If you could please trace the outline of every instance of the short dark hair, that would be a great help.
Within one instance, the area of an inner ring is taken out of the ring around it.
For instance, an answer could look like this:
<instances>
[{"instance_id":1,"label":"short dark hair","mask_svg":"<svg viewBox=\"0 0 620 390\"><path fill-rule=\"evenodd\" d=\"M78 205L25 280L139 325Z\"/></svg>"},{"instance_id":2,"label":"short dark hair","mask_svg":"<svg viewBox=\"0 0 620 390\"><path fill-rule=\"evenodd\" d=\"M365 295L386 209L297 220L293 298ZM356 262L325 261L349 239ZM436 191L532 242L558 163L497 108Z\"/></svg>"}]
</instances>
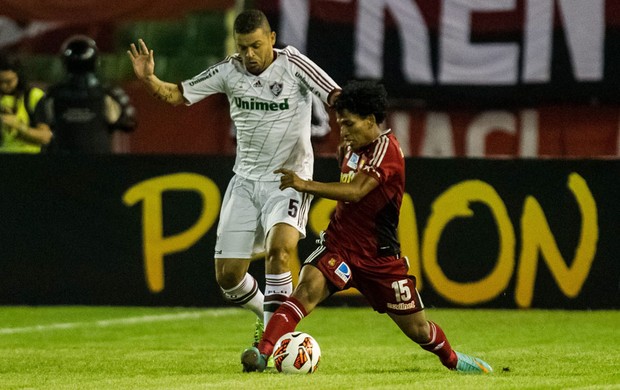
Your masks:
<instances>
[{"instance_id":1,"label":"short dark hair","mask_svg":"<svg viewBox=\"0 0 620 390\"><path fill-rule=\"evenodd\" d=\"M24 67L18 55L14 53L7 51L0 51L0 71L12 71L16 73L18 78L18 82L16 90L19 94L24 93L27 88L28 82L25 75Z\"/></svg>"},{"instance_id":2,"label":"short dark hair","mask_svg":"<svg viewBox=\"0 0 620 390\"><path fill-rule=\"evenodd\" d=\"M259 28L263 28L267 32L271 32L271 27L268 20L266 16L262 11L255 9L250 9L244 11L237 16L234 23L234 32L240 34L248 34L254 31Z\"/></svg>"},{"instance_id":3,"label":"short dark hair","mask_svg":"<svg viewBox=\"0 0 620 390\"><path fill-rule=\"evenodd\" d=\"M349 81L343 88L341 93L336 100L334 107L336 111L341 112L345 110L362 117L366 117L370 115L374 115L376 123L379 124L385 120L386 115L387 97L387 93L383 85L372 81Z\"/></svg>"}]
</instances>

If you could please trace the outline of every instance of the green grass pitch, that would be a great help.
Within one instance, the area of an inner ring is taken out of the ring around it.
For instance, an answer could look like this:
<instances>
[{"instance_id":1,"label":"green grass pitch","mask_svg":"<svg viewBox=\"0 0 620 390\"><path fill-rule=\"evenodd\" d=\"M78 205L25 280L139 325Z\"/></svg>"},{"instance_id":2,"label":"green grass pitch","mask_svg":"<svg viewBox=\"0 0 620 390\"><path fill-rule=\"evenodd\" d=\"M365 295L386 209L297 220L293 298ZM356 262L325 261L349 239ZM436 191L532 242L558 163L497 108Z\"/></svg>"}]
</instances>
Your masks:
<instances>
[{"instance_id":1,"label":"green grass pitch","mask_svg":"<svg viewBox=\"0 0 620 390\"><path fill-rule=\"evenodd\" d=\"M367 308L319 308L300 323L298 329L313 334L322 348L322 358L318 370L314 375L292 376L271 372L242 374L239 359L241 351L252 342L254 315L241 309L90 307L7 307L0 307L0 389L297 389L570 389L620 389L620 311L586 311L427 309L427 316L442 326L455 349L481 357L495 367L492 375L464 375L445 369L434 355L424 351L401 334L387 316L380 315Z\"/></svg>"}]
</instances>

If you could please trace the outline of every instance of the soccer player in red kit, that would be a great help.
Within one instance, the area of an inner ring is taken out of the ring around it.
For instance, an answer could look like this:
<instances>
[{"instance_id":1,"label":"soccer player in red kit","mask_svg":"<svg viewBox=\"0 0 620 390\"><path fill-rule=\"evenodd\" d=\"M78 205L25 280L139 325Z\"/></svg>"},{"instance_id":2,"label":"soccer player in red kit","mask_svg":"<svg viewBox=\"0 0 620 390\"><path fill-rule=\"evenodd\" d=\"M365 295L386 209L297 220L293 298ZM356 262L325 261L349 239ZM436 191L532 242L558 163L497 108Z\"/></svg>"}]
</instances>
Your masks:
<instances>
[{"instance_id":1,"label":"soccer player in red kit","mask_svg":"<svg viewBox=\"0 0 620 390\"><path fill-rule=\"evenodd\" d=\"M443 365L452 370L487 374L493 369L482 360L453 350L444 333L437 324L426 319L423 303L417 291L415 277L409 274L406 258L401 257L397 231L400 208L405 186L405 169L404 158L397 139L390 130L383 131L379 126L385 118L387 94L383 86L372 82L350 82L343 89L334 106L343 144L340 183L324 183L302 179L289 169L280 169L275 172L282 174L280 189L293 188L298 191L339 201L325 233L321 235L321 244L304 262L298 284L290 297L275 313L268 325L258 346L249 348L242 353L241 360L244 372L263 371L277 341L283 334L295 330L297 324L321 302L336 292L350 288L357 288L377 312L386 313L410 339L426 350L438 356Z\"/></svg>"}]
</instances>

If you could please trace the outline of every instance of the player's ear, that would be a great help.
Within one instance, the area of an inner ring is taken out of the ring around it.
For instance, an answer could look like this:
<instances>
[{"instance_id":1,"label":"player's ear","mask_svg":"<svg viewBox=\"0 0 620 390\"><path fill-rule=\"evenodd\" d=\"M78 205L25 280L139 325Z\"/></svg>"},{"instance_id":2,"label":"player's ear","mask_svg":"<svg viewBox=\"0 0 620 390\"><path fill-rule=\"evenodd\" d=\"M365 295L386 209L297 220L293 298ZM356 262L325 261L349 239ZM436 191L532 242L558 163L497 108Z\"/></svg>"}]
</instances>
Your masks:
<instances>
[{"instance_id":1,"label":"player's ear","mask_svg":"<svg viewBox=\"0 0 620 390\"><path fill-rule=\"evenodd\" d=\"M272 30L270 38L272 46L274 46L276 41L276 33L277 32L273 31Z\"/></svg>"}]
</instances>

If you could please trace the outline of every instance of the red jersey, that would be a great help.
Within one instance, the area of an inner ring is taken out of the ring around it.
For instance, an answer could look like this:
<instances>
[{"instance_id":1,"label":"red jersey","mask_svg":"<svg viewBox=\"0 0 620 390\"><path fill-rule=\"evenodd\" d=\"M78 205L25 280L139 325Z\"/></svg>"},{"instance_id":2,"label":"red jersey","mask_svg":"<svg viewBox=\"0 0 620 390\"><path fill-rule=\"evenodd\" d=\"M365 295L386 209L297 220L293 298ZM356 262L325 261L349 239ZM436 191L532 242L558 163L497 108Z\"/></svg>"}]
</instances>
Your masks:
<instances>
[{"instance_id":1,"label":"red jersey","mask_svg":"<svg viewBox=\"0 0 620 390\"><path fill-rule=\"evenodd\" d=\"M329 250L347 253L353 252L366 258L386 257L400 254L400 244L397 237L397 230L400 208L404 191L405 179L404 157L398 142L392 132L388 130L380 135L376 140L357 151L347 148L342 162L340 182L347 183L351 181L356 174L364 174L369 175L379 182L378 186L357 203L339 201L334 214L326 231L326 245Z\"/></svg>"}]
</instances>

